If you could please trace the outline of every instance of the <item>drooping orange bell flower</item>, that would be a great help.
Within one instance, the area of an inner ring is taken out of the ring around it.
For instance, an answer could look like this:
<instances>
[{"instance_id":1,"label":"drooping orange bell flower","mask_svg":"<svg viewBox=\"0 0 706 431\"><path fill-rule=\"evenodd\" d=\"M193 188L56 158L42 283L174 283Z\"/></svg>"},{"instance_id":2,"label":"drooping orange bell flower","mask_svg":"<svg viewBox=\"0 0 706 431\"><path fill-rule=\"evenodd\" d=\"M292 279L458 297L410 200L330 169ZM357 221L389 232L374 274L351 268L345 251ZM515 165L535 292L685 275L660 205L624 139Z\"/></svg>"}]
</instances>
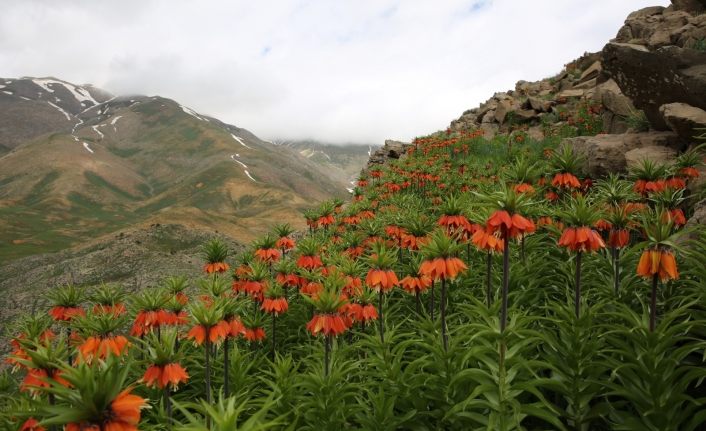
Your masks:
<instances>
[{"instance_id":1,"label":"drooping orange bell flower","mask_svg":"<svg viewBox=\"0 0 706 431\"><path fill-rule=\"evenodd\" d=\"M366 323L369 321L377 320L378 316L377 308L372 304L360 304L355 302L347 304L346 313L353 321L357 322Z\"/></svg>"},{"instance_id":2,"label":"drooping orange bell flower","mask_svg":"<svg viewBox=\"0 0 706 431\"><path fill-rule=\"evenodd\" d=\"M605 247L605 243L599 234L594 230L586 226L579 227L574 227L566 228L559 240L559 245L567 248L573 251L584 251L593 252Z\"/></svg>"},{"instance_id":3,"label":"drooping orange bell flower","mask_svg":"<svg viewBox=\"0 0 706 431\"><path fill-rule=\"evenodd\" d=\"M687 221L682 210L680 208L664 211L662 214L662 222L667 223L671 221L677 227L685 225Z\"/></svg>"},{"instance_id":4,"label":"drooping orange bell flower","mask_svg":"<svg viewBox=\"0 0 706 431\"><path fill-rule=\"evenodd\" d=\"M494 233L504 227L506 229L508 237L513 238L525 234L535 232L536 228L532 221L518 214L514 214L511 216L506 210L496 210L489 218L487 221L487 229L490 233Z\"/></svg>"},{"instance_id":5,"label":"drooping orange bell flower","mask_svg":"<svg viewBox=\"0 0 706 431\"><path fill-rule=\"evenodd\" d=\"M490 233L485 230L481 229L476 231L473 235L471 239L473 243L478 249L487 251L502 252L504 248L504 240Z\"/></svg>"},{"instance_id":6,"label":"drooping orange bell flower","mask_svg":"<svg viewBox=\"0 0 706 431\"><path fill-rule=\"evenodd\" d=\"M641 195L646 196L651 193L663 191L666 187L666 181L662 179L654 181L639 179L635 182L634 191L641 194Z\"/></svg>"},{"instance_id":7,"label":"drooping orange bell flower","mask_svg":"<svg viewBox=\"0 0 706 431\"><path fill-rule=\"evenodd\" d=\"M53 320L58 321L71 321L74 317L79 316L85 316L85 311L80 307L74 307L54 306L49 313Z\"/></svg>"},{"instance_id":8,"label":"drooping orange bell flower","mask_svg":"<svg viewBox=\"0 0 706 431\"><path fill-rule=\"evenodd\" d=\"M576 176L570 173L557 173L554 177L552 181L552 186L562 188L581 188L581 183Z\"/></svg>"},{"instance_id":9,"label":"drooping orange bell flower","mask_svg":"<svg viewBox=\"0 0 706 431\"><path fill-rule=\"evenodd\" d=\"M647 278L657 275L661 281L672 279L678 279L679 275L675 257L672 251L656 249L647 249L642 254L639 261L637 269L637 275Z\"/></svg>"},{"instance_id":10,"label":"drooping orange bell flower","mask_svg":"<svg viewBox=\"0 0 706 431\"><path fill-rule=\"evenodd\" d=\"M284 313L288 310L288 303L286 297L270 298L266 297L263 301L261 307L263 311L277 315Z\"/></svg>"},{"instance_id":11,"label":"drooping orange bell flower","mask_svg":"<svg viewBox=\"0 0 706 431\"><path fill-rule=\"evenodd\" d=\"M416 276L408 275L401 280L400 281L400 286L406 291L411 294L421 293L427 290L431 285L432 279L428 276L424 275L415 277Z\"/></svg>"},{"instance_id":12,"label":"drooping orange bell flower","mask_svg":"<svg viewBox=\"0 0 706 431\"><path fill-rule=\"evenodd\" d=\"M255 251L255 257L264 262L271 263L278 261L282 253L277 249L273 248L271 249L259 249Z\"/></svg>"},{"instance_id":13,"label":"drooping orange bell flower","mask_svg":"<svg viewBox=\"0 0 706 431\"><path fill-rule=\"evenodd\" d=\"M27 374L20 385L20 391L24 392L27 391L34 393L40 388L50 388L52 385L51 380L66 387L70 387L71 385L68 381L61 377L62 373L61 370L55 369L48 370L37 368L32 368L27 370Z\"/></svg>"},{"instance_id":14,"label":"drooping orange bell flower","mask_svg":"<svg viewBox=\"0 0 706 431\"><path fill-rule=\"evenodd\" d=\"M608 245L612 248L620 249L625 247L629 244L630 234L627 229L611 229L609 233L608 241Z\"/></svg>"},{"instance_id":15,"label":"drooping orange bell flower","mask_svg":"<svg viewBox=\"0 0 706 431\"><path fill-rule=\"evenodd\" d=\"M326 336L330 335L335 336L339 335L345 332L347 328L344 320L340 314L315 314L311 320L307 323L306 328L311 334L315 336L320 333Z\"/></svg>"},{"instance_id":16,"label":"drooping orange bell flower","mask_svg":"<svg viewBox=\"0 0 706 431\"><path fill-rule=\"evenodd\" d=\"M168 386L170 389L175 390L179 384L187 382L189 378L187 371L178 363L171 363L163 365L151 365L146 371L141 380L147 387L163 389Z\"/></svg>"},{"instance_id":17,"label":"drooping orange bell flower","mask_svg":"<svg viewBox=\"0 0 706 431\"><path fill-rule=\"evenodd\" d=\"M215 325L208 327L201 325L196 325L187 333L186 338L193 339L196 345L202 345L207 336L210 343L219 343L230 333L231 329L230 324L226 321L222 320Z\"/></svg>"},{"instance_id":18,"label":"drooping orange bell flower","mask_svg":"<svg viewBox=\"0 0 706 431\"><path fill-rule=\"evenodd\" d=\"M216 262L212 263L206 263L204 266L204 271L208 274L217 273L221 273L225 272L229 269L229 265L227 263L223 262Z\"/></svg>"},{"instance_id":19,"label":"drooping orange bell flower","mask_svg":"<svg viewBox=\"0 0 706 431\"><path fill-rule=\"evenodd\" d=\"M433 280L454 280L459 274L467 269L466 265L460 258L450 257L445 258L441 257L430 260L425 260L420 266L418 274L429 277Z\"/></svg>"},{"instance_id":20,"label":"drooping orange bell flower","mask_svg":"<svg viewBox=\"0 0 706 431\"><path fill-rule=\"evenodd\" d=\"M531 194L535 192L534 188L531 184L527 183L522 183L514 186L514 192L520 194L520 193L524 193Z\"/></svg>"},{"instance_id":21,"label":"drooping orange bell flower","mask_svg":"<svg viewBox=\"0 0 706 431\"><path fill-rule=\"evenodd\" d=\"M248 328L246 327L243 334L245 339L251 342L259 341L265 339L265 333L264 329L260 327L252 328Z\"/></svg>"},{"instance_id":22,"label":"drooping orange bell flower","mask_svg":"<svg viewBox=\"0 0 706 431\"><path fill-rule=\"evenodd\" d=\"M295 241L292 239L288 237L281 237L276 241L275 246L277 248L287 250L293 249L295 246Z\"/></svg>"},{"instance_id":23,"label":"drooping orange bell flower","mask_svg":"<svg viewBox=\"0 0 706 431\"><path fill-rule=\"evenodd\" d=\"M366 285L378 293L381 289L384 292L388 291L399 285L399 281L394 271L390 270L376 269L370 269L366 277Z\"/></svg>"},{"instance_id":24,"label":"drooping orange bell flower","mask_svg":"<svg viewBox=\"0 0 706 431\"><path fill-rule=\"evenodd\" d=\"M37 420L33 418L28 418L22 425L19 430L20 431L46 431L45 427L40 426L38 421Z\"/></svg>"},{"instance_id":25,"label":"drooping orange bell flower","mask_svg":"<svg viewBox=\"0 0 706 431\"><path fill-rule=\"evenodd\" d=\"M323 263L318 255L303 255L298 258L297 262L297 266L304 269L311 270L318 268L323 266Z\"/></svg>"},{"instance_id":26,"label":"drooping orange bell flower","mask_svg":"<svg viewBox=\"0 0 706 431\"><path fill-rule=\"evenodd\" d=\"M692 167L684 167L680 169L679 174L684 176L688 178L698 178L700 175L699 171L696 168Z\"/></svg>"},{"instance_id":27,"label":"drooping orange bell flower","mask_svg":"<svg viewBox=\"0 0 706 431\"><path fill-rule=\"evenodd\" d=\"M122 336L109 336L103 337L91 336L86 339L82 345L78 347L80 355L77 358L78 361L85 361L89 364L95 358L104 359L111 355L117 356L119 357L127 353L130 344L126 337Z\"/></svg>"}]
</instances>

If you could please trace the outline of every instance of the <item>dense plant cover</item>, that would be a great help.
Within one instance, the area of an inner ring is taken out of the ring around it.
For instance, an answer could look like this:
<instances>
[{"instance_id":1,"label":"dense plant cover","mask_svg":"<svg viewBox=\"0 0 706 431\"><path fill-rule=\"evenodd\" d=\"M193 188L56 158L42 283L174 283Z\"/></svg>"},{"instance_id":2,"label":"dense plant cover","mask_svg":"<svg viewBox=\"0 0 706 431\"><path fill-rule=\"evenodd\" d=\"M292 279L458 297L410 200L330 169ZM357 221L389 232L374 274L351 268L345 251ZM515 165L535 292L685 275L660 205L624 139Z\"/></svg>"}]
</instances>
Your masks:
<instances>
[{"instance_id":1,"label":"dense plant cover","mask_svg":"<svg viewBox=\"0 0 706 431\"><path fill-rule=\"evenodd\" d=\"M556 148L552 141L485 139L477 134L446 133L416 140L405 158L369 170L359 181L351 202L331 201L306 214L308 233L297 236L288 225L277 226L235 259L217 239L203 246L204 274L167 278L162 284L128 296L117 286L57 287L50 296L51 309L24 318L12 330L12 352L6 359L11 368L0 379L0 430L130 430L399 429L422 430L450 429L699 430L706 424L706 234L696 231L684 236L683 220L689 213L685 190L703 157L690 152L671 167L645 162L627 178L588 179L581 173L582 159L568 147Z\"/></svg>"}]
</instances>

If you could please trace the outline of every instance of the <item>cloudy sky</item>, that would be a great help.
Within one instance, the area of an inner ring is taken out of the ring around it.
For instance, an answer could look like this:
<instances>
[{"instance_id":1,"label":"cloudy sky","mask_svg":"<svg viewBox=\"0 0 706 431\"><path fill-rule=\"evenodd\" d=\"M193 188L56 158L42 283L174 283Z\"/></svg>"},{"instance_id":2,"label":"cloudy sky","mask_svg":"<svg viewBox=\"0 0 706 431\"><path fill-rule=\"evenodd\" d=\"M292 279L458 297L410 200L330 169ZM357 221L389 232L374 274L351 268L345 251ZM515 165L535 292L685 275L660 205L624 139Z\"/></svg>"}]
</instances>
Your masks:
<instances>
[{"instance_id":1,"label":"cloudy sky","mask_svg":"<svg viewBox=\"0 0 706 431\"><path fill-rule=\"evenodd\" d=\"M490 97L494 92L513 88L517 79L538 80L560 71L563 65L586 51L597 51L615 34L629 12L649 5L668 5L668 0L315 0L242 1L132 0L111 1L79 0L0 0L0 73L1 77L51 76L77 83L91 83L117 94L159 95L172 98L198 111L247 129L266 139L315 139L334 142L381 143L385 138L408 139L445 128L452 119Z\"/></svg>"}]
</instances>

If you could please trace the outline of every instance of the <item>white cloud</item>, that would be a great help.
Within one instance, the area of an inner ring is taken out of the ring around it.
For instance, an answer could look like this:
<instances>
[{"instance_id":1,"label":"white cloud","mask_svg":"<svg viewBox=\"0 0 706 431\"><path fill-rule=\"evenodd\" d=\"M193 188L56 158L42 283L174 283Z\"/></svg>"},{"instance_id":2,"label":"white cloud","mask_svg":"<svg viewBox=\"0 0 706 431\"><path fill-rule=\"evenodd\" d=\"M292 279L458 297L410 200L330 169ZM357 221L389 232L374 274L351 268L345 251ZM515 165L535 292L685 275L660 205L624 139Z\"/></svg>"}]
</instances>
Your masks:
<instances>
[{"instance_id":1,"label":"white cloud","mask_svg":"<svg viewBox=\"0 0 706 431\"><path fill-rule=\"evenodd\" d=\"M3 4L0 16L0 76L52 76L80 83L93 83L115 93L138 93L170 97L201 112L250 130L264 138L311 138L339 142L380 142L386 138L407 139L441 129L467 109L478 105L495 92L512 88L518 79L534 80L549 76L585 51L598 51L616 32L629 12L654 4L668 5L668 0L534 0L461 0L239 1L133 0L114 2L27 0Z\"/></svg>"}]
</instances>

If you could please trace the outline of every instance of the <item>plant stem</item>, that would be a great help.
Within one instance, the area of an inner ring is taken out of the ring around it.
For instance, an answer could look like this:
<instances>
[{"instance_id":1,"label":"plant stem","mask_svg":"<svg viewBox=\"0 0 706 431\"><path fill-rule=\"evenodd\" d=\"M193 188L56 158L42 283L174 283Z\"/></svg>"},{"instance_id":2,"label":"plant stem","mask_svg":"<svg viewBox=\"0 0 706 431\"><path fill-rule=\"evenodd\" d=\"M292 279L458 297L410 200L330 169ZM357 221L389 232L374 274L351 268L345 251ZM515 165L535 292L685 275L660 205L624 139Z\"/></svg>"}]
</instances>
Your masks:
<instances>
[{"instance_id":1,"label":"plant stem","mask_svg":"<svg viewBox=\"0 0 706 431\"><path fill-rule=\"evenodd\" d=\"M440 308L441 320L441 324L442 340L445 353L448 351L448 340L446 324L446 285L445 278L441 278L441 301Z\"/></svg>"},{"instance_id":2,"label":"plant stem","mask_svg":"<svg viewBox=\"0 0 706 431\"><path fill-rule=\"evenodd\" d=\"M431 320L434 321L435 304L434 291L435 283L436 282L432 281L430 293L431 298L430 299L430 312Z\"/></svg>"},{"instance_id":3,"label":"plant stem","mask_svg":"<svg viewBox=\"0 0 706 431\"><path fill-rule=\"evenodd\" d=\"M418 290L417 290L415 293L416 307L416 311L417 315L420 315L421 313L420 293Z\"/></svg>"},{"instance_id":4,"label":"plant stem","mask_svg":"<svg viewBox=\"0 0 706 431\"><path fill-rule=\"evenodd\" d=\"M650 317L649 328L650 332L654 332L656 326L656 322L657 314L656 309L657 305L656 301L658 281L659 281L658 274L653 275L651 293L651 300Z\"/></svg>"},{"instance_id":5,"label":"plant stem","mask_svg":"<svg viewBox=\"0 0 706 431\"><path fill-rule=\"evenodd\" d=\"M619 265L620 259L620 249L616 248L613 248L614 278L614 290L616 297L619 293L620 281L620 269Z\"/></svg>"},{"instance_id":6,"label":"plant stem","mask_svg":"<svg viewBox=\"0 0 706 431\"><path fill-rule=\"evenodd\" d=\"M576 257L575 287L575 293L574 297L575 303L575 312L577 319L580 315L581 285L581 271L582 251L578 251Z\"/></svg>"},{"instance_id":7,"label":"plant stem","mask_svg":"<svg viewBox=\"0 0 706 431\"><path fill-rule=\"evenodd\" d=\"M501 332L504 332L507 322L508 295L509 291L509 274L510 270L509 265L509 241L507 228L503 226L502 231L502 236L504 240L503 263L503 280L502 293L501 316L500 326Z\"/></svg>"},{"instance_id":8,"label":"plant stem","mask_svg":"<svg viewBox=\"0 0 706 431\"><path fill-rule=\"evenodd\" d=\"M331 335L326 335L324 341L324 370L325 376L328 376L329 372L330 351L331 347Z\"/></svg>"},{"instance_id":9,"label":"plant stem","mask_svg":"<svg viewBox=\"0 0 706 431\"><path fill-rule=\"evenodd\" d=\"M168 427L171 431L172 425L172 409L170 397L170 390L168 386L165 386L164 391L164 396L165 408L167 416L167 421Z\"/></svg>"},{"instance_id":10,"label":"plant stem","mask_svg":"<svg viewBox=\"0 0 706 431\"><path fill-rule=\"evenodd\" d=\"M224 394L226 398L230 396L229 377L229 338L227 335L224 341Z\"/></svg>"},{"instance_id":11,"label":"plant stem","mask_svg":"<svg viewBox=\"0 0 706 431\"><path fill-rule=\"evenodd\" d=\"M381 343L384 344L384 325L383 304L383 292L382 288L380 288L379 293L379 324Z\"/></svg>"},{"instance_id":12,"label":"plant stem","mask_svg":"<svg viewBox=\"0 0 706 431\"><path fill-rule=\"evenodd\" d=\"M210 367L210 342L207 335L205 342L205 394L207 403L210 404L211 402L211 390Z\"/></svg>"},{"instance_id":13,"label":"plant stem","mask_svg":"<svg viewBox=\"0 0 706 431\"><path fill-rule=\"evenodd\" d=\"M522 263L524 264L526 263L525 246L525 235L523 235L521 236L520 247L520 251Z\"/></svg>"},{"instance_id":14,"label":"plant stem","mask_svg":"<svg viewBox=\"0 0 706 431\"><path fill-rule=\"evenodd\" d=\"M272 358L273 363L275 359L276 343L276 313L272 313L272 353L271 351Z\"/></svg>"},{"instance_id":15,"label":"plant stem","mask_svg":"<svg viewBox=\"0 0 706 431\"><path fill-rule=\"evenodd\" d=\"M487 254L487 260L486 264L487 268L487 303L489 309L492 305L492 273L491 275L492 267L492 253L489 251Z\"/></svg>"}]
</instances>

